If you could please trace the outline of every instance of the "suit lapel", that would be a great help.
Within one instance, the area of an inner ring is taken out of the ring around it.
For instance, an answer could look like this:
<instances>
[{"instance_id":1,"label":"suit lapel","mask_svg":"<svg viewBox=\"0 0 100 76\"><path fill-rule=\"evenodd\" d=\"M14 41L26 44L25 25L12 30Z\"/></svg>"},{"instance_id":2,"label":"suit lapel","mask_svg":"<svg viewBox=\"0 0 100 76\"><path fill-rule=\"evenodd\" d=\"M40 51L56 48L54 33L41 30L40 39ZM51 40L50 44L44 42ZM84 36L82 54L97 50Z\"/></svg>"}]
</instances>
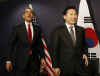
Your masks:
<instances>
[{"instance_id":1,"label":"suit lapel","mask_svg":"<svg viewBox=\"0 0 100 76\"><path fill-rule=\"evenodd\" d=\"M25 24L23 24L21 29L22 31L23 36L22 34L24 41L28 42L30 44L29 40L28 39L27 30L25 26ZM33 26L33 35L32 44L33 44L36 38L36 36L37 30L35 26Z\"/></svg>"},{"instance_id":2,"label":"suit lapel","mask_svg":"<svg viewBox=\"0 0 100 76\"><path fill-rule=\"evenodd\" d=\"M32 23L33 27L33 34L32 45L36 39L36 32L37 32L36 28Z\"/></svg>"},{"instance_id":3,"label":"suit lapel","mask_svg":"<svg viewBox=\"0 0 100 76\"><path fill-rule=\"evenodd\" d=\"M72 43L72 39L71 36L66 26L64 24L64 33L65 37L69 40L69 43L71 43L72 46L73 41Z\"/></svg>"},{"instance_id":4,"label":"suit lapel","mask_svg":"<svg viewBox=\"0 0 100 76\"><path fill-rule=\"evenodd\" d=\"M22 35L24 40L25 41L29 43L27 32L27 30L25 26L25 24L23 24L21 30L22 30L22 34L24 35Z\"/></svg>"},{"instance_id":5,"label":"suit lapel","mask_svg":"<svg viewBox=\"0 0 100 76\"><path fill-rule=\"evenodd\" d=\"M65 37L70 41L68 42L72 44L71 45L73 44L71 36L66 26L64 26L64 33ZM76 44L78 44L78 42L80 39L79 40L80 36L79 29L75 24L75 28L76 40Z\"/></svg>"},{"instance_id":6,"label":"suit lapel","mask_svg":"<svg viewBox=\"0 0 100 76\"><path fill-rule=\"evenodd\" d=\"M79 30L77 26L75 26L76 38L76 44L78 44L78 42L80 39L79 40L80 36Z\"/></svg>"}]
</instances>

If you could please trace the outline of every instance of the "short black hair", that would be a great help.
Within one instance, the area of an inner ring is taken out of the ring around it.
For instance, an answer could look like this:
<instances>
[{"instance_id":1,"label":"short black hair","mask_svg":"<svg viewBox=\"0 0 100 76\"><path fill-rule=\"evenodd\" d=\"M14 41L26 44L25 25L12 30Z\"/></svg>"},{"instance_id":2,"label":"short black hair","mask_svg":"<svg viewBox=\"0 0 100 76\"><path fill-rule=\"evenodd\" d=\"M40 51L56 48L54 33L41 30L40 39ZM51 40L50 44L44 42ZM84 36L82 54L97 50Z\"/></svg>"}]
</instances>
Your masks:
<instances>
[{"instance_id":1,"label":"short black hair","mask_svg":"<svg viewBox=\"0 0 100 76\"><path fill-rule=\"evenodd\" d=\"M32 10L32 14L35 16L37 15L35 13L31 8L27 7L29 8L25 8L24 12L25 14L25 10L28 9Z\"/></svg>"},{"instance_id":2,"label":"short black hair","mask_svg":"<svg viewBox=\"0 0 100 76\"><path fill-rule=\"evenodd\" d=\"M77 13L77 10L75 6L69 6L65 8L63 12L63 15L67 15L66 14L69 9L73 9L76 10Z\"/></svg>"}]
</instances>

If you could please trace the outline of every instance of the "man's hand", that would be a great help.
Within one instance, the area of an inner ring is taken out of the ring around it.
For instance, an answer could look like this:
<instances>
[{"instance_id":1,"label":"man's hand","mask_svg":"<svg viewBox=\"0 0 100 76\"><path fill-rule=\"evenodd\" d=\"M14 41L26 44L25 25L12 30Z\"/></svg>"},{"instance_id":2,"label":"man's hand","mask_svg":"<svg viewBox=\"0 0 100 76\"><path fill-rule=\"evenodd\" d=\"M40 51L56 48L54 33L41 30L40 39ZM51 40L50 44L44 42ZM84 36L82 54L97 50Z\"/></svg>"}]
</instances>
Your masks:
<instances>
[{"instance_id":1,"label":"man's hand","mask_svg":"<svg viewBox=\"0 0 100 76\"><path fill-rule=\"evenodd\" d=\"M83 59L85 60L85 64L87 68L88 66L88 58L86 54L83 54Z\"/></svg>"},{"instance_id":2,"label":"man's hand","mask_svg":"<svg viewBox=\"0 0 100 76\"><path fill-rule=\"evenodd\" d=\"M54 72L55 72L55 76L60 76L61 71L60 68L53 68Z\"/></svg>"},{"instance_id":3,"label":"man's hand","mask_svg":"<svg viewBox=\"0 0 100 76\"><path fill-rule=\"evenodd\" d=\"M42 58L41 61L41 68L45 68L46 67L46 63L44 58Z\"/></svg>"},{"instance_id":4,"label":"man's hand","mask_svg":"<svg viewBox=\"0 0 100 76\"><path fill-rule=\"evenodd\" d=\"M12 69L12 62L11 61L7 61L5 65L7 72L10 72Z\"/></svg>"}]
</instances>

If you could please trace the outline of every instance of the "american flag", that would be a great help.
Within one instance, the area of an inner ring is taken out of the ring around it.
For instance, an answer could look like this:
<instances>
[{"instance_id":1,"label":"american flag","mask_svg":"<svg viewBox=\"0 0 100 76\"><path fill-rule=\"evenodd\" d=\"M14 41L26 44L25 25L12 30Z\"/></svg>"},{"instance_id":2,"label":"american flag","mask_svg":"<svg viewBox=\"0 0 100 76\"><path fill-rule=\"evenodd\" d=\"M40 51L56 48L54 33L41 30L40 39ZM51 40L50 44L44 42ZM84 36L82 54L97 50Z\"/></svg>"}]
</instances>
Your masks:
<instances>
[{"instance_id":1,"label":"american flag","mask_svg":"<svg viewBox=\"0 0 100 76\"><path fill-rule=\"evenodd\" d=\"M43 43L44 50L45 54L46 68L44 69L40 68L40 72L43 73L47 73L48 75L49 76L54 76L55 74L52 68L52 62L48 49L43 35L42 34L42 39L41 39ZM35 25L39 25L38 22L38 20L36 16L34 19L33 17L33 24ZM29 4L29 8L33 9L32 6L32 4Z\"/></svg>"},{"instance_id":2,"label":"american flag","mask_svg":"<svg viewBox=\"0 0 100 76\"><path fill-rule=\"evenodd\" d=\"M54 76L55 74L52 68L52 61L48 51L48 49L45 42L44 36L42 36L42 40L44 47L45 56L46 64L47 65L45 69L47 71L48 75L49 76Z\"/></svg>"}]
</instances>

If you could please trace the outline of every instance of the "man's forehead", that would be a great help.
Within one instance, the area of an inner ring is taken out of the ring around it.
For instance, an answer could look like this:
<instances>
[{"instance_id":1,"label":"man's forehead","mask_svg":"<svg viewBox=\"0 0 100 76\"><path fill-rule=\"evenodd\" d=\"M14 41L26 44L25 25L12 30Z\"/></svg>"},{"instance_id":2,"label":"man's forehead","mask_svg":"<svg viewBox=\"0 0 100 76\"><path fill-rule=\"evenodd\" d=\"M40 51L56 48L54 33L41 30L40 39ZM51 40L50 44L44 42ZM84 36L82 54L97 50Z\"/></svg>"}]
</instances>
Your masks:
<instances>
[{"instance_id":1,"label":"man's forehead","mask_svg":"<svg viewBox=\"0 0 100 76\"><path fill-rule=\"evenodd\" d=\"M76 13L77 15L77 11L74 9L71 9L67 10L66 14L69 13Z\"/></svg>"},{"instance_id":2,"label":"man's forehead","mask_svg":"<svg viewBox=\"0 0 100 76\"><path fill-rule=\"evenodd\" d=\"M32 16L35 16L35 12L30 8L26 8L24 12L25 15L26 12L30 12L34 15Z\"/></svg>"},{"instance_id":3,"label":"man's forehead","mask_svg":"<svg viewBox=\"0 0 100 76\"><path fill-rule=\"evenodd\" d=\"M75 11L76 13L76 10L74 9L68 9L68 11Z\"/></svg>"},{"instance_id":4,"label":"man's forehead","mask_svg":"<svg viewBox=\"0 0 100 76\"><path fill-rule=\"evenodd\" d=\"M26 8L25 11L29 11L29 10L33 12L32 9L28 8Z\"/></svg>"}]
</instances>

